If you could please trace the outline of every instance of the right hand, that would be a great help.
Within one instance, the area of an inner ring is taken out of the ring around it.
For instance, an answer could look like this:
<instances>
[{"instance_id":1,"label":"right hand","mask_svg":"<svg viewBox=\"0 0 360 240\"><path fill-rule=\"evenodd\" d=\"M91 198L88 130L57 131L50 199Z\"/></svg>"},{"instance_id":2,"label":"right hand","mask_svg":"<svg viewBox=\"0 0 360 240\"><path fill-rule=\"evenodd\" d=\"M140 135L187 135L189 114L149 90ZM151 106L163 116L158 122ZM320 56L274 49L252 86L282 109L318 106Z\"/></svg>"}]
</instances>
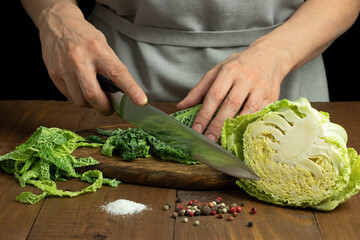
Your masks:
<instances>
[{"instance_id":1,"label":"right hand","mask_svg":"<svg viewBox=\"0 0 360 240\"><path fill-rule=\"evenodd\" d=\"M119 59L107 43L104 35L92 25L84 19L80 9L75 5L65 5L57 4L51 8L43 11L38 25L42 49L42 55L50 77L56 86L60 91L64 95L77 106L91 106L104 115L111 114L113 111L107 97L101 89L96 77L97 74L103 74L110 78L118 87L122 89L135 104L142 105L147 104L147 98L145 94L132 77L125 66Z\"/></svg>"}]
</instances>

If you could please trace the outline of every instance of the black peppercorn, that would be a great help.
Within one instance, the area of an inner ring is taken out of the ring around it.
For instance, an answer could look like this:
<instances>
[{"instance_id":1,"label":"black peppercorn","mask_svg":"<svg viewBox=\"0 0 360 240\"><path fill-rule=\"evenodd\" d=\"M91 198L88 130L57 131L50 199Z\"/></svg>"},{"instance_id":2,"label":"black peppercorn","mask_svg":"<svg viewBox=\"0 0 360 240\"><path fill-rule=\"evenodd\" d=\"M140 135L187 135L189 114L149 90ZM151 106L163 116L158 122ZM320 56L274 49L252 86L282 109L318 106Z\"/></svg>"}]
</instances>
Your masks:
<instances>
[{"instance_id":1,"label":"black peppercorn","mask_svg":"<svg viewBox=\"0 0 360 240\"><path fill-rule=\"evenodd\" d=\"M247 225L248 227L252 227L253 226L253 222L251 221L249 221Z\"/></svg>"}]
</instances>

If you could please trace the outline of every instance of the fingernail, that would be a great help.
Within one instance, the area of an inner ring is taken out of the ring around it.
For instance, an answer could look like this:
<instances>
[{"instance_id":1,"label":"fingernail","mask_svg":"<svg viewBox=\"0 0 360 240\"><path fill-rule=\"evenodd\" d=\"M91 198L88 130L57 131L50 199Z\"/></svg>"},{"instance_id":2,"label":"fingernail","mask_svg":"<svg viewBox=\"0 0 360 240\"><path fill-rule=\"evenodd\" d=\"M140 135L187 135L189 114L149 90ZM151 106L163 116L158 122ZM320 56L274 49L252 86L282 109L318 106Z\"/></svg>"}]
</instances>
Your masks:
<instances>
[{"instance_id":1,"label":"fingernail","mask_svg":"<svg viewBox=\"0 0 360 240\"><path fill-rule=\"evenodd\" d=\"M214 135L213 134L209 134L208 133L207 138L214 142L216 141L216 139Z\"/></svg>"},{"instance_id":2,"label":"fingernail","mask_svg":"<svg viewBox=\"0 0 360 240\"><path fill-rule=\"evenodd\" d=\"M198 123L194 125L193 128L194 130L200 133L202 133L202 125Z\"/></svg>"},{"instance_id":3,"label":"fingernail","mask_svg":"<svg viewBox=\"0 0 360 240\"><path fill-rule=\"evenodd\" d=\"M147 103L147 99L146 95L142 94L143 93L138 93L135 97L135 103L139 105L145 105Z\"/></svg>"}]
</instances>

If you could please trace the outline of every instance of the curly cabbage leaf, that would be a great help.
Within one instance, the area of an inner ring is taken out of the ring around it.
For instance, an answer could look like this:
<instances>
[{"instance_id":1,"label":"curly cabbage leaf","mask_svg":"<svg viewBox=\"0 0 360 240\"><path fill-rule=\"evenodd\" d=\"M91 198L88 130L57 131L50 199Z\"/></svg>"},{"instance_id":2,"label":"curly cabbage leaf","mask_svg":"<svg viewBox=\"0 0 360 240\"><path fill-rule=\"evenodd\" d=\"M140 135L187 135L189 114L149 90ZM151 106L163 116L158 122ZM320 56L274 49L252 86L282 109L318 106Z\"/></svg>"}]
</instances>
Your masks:
<instances>
[{"instance_id":1,"label":"curly cabbage leaf","mask_svg":"<svg viewBox=\"0 0 360 240\"><path fill-rule=\"evenodd\" d=\"M144 157L142 158L151 157L150 152L158 156L164 160L178 162L188 164L195 164L200 163L193 159L190 155L185 153L179 149L176 149L162 142L153 136L142 130L138 128L129 128L125 130L118 129L116 130L102 130L98 129L98 133L102 135L109 136L106 140L103 146L101 151L104 156L112 157L113 152L115 151L119 152L122 157L125 161L131 161L138 157Z\"/></svg>"},{"instance_id":2,"label":"curly cabbage leaf","mask_svg":"<svg viewBox=\"0 0 360 240\"><path fill-rule=\"evenodd\" d=\"M354 149L346 147L347 139L346 131L339 125L330 122L328 113L316 111L304 97L293 102L286 100L282 100L269 105L257 113L240 116L226 121L223 128L222 135L223 147L231 152L253 169L261 179L257 181L239 179L236 184L253 196L261 200L275 204L300 207L310 207L315 209L327 211L332 210L339 204L345 201L358 192L360 188L360 164L359 157Z\"/></svg>"},{"instance_id":3,"label":"curly cabbage leaf","mask_svg":"<svg viewBox=\"0 0 360 240\"><path fill-rule=\"evenodd\" d=\"M102 173L97 171L89 171L82 174L77 172L74 168L89 166L99 164L96 160L91 157L81 158L78 159L70 154L79 147L99 147L104 144L86 142L86 140L72 131L56 128L39 127L26 142L19 146L13 151L0 157L0 165L7 173L13 173L23 188L26 184L30 184L42 190L42 194L38 195L28 192L21 193L16 199L25 203L33 204L48 196L64 196L73 197L88 192L96 191L101 185L106 184L112 186L117 186L121 181L103 178ZM64 181L69 177L79 178L93 184L78 192L64 191L57 189L56 185L54 181Z\"/></svg>"}]
</instances>

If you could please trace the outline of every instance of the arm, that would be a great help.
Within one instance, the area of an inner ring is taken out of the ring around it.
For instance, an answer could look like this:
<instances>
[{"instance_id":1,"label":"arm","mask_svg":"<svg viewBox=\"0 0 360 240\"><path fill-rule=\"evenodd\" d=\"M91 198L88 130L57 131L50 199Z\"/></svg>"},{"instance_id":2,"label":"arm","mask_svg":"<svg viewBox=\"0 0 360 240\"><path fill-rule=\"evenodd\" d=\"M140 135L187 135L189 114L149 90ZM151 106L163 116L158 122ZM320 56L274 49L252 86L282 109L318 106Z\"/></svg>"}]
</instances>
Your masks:
<instances>
[{"instance_id":1,"label":"arm","mask_svg":"<svg viewBox=\"0 0 360 240\"><path fill-rule=\"evenodd\" d=\"M270 33L260 38L250 45L248 49L240 53L235 53L206 73L199 83L189 92L188 96L177 105L180 110L198 104L203 100L203 104L194 122L193 127L197 132L202 132L211 120L210 125L204 134L215 141L220 137L223 124L226 119L234 117L243 106L240 114L254 113L270 103L278 100L281 82L287 74L308 62L323 52L334 40L348 29L355 21L359 13L360 5L360 0L308 0L296 11L290 19ZM211 121L213 115L222 102L223 103L216 117Z\"/></svg>"},{"instance_id":2,"label":"arm","mask_svg":"<svg viewBox=\"0 0 360 240\"><path fill-rule=\"evenodd\" d=\"M112 113L112 108L106 96L101 89L96 78L96 74L105 74L115 82L129 97L132 101L140 105L146 104L147 100L146 95L136 83L124 65L118 58L106 42L105 36L92 25L86 21L81 11L76 4L76 0L22 0L23 7L32 19L39 30L43 59L48 71L49 75L56 86L67 98L79 106L92 106L104 115Z\"/></svg>"}]
</instances>

